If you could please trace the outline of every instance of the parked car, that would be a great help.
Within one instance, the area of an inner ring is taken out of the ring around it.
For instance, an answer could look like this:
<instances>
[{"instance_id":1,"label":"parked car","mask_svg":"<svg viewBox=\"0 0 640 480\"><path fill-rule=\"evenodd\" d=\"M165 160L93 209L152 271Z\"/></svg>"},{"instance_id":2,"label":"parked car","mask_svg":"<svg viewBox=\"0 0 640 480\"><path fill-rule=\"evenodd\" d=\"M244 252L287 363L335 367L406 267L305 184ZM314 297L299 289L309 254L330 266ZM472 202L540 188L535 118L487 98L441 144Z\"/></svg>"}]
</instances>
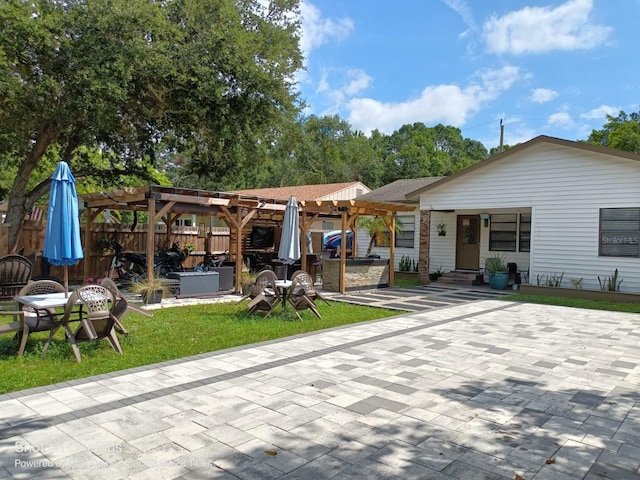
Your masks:
<instances>
[{"instance_id":1,"label":"parked car","mask_svg":"<svg viewBox=\"0 0 640 480\"><path fill-rule=\"evenodd\" d=\"M326 238L325 248L330 249L335 249L341 245L342 239L342 233L340 230L338 233L324 238ZM346 231L347 239L347 249L351 249L353 242L353 231Z\"/></svg>"}]
</instances>

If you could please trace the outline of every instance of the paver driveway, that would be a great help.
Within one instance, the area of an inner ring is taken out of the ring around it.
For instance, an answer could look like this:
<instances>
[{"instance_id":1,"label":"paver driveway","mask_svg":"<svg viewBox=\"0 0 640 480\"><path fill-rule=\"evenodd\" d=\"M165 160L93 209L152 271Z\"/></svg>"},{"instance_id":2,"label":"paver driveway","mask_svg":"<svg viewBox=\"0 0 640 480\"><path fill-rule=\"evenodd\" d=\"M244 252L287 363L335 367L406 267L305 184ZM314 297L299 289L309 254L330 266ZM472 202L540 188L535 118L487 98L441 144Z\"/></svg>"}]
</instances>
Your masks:
<instances>
[{"instance_id":1,"label":"paver driveway","mask_svg":"<svg viewBox=\"0 0 640 480\"><path fill-rule=\"evenodd\" d=\"M514 479L518 475L527 480L614 479L640 478L640 315L487 300L448 307L236 349L0 397L0 478L160 479Z\"/></svg>"}]
</instances>

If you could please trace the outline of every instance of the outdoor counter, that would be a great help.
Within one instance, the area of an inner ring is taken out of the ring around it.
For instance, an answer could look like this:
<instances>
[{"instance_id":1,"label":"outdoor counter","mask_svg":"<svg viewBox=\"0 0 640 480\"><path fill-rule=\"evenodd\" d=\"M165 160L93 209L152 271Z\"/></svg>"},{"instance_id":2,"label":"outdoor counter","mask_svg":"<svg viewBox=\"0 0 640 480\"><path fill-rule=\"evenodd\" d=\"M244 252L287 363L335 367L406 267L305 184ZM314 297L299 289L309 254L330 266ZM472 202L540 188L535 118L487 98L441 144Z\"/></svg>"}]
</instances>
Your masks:
<instances>
[{"instance_id":1,"label":"outdoor counter","mask_svg":"<svg viewBox=\"0 0 640 480\"><path fill-rule=\"evenodd\" d=\"M388 259L355 258L346 260L345 286L345 290L357 290L369 288L373 288L388 287L389 281L389 263ZM331 259L324 259L322 265L322 286L323 290L332 291L339 291L340 266L340 258L333 258Z\"/></svg>"}]
</instances>

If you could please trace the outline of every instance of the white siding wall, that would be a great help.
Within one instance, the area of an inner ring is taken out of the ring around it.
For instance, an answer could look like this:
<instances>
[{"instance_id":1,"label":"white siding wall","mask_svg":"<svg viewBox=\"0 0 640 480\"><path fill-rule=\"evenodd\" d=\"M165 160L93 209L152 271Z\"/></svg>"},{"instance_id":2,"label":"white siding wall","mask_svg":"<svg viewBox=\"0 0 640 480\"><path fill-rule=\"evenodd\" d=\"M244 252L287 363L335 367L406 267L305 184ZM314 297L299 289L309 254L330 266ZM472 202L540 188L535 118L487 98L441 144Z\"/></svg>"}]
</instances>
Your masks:
<instances>
[{"instance_id":1,"label":"white siding wall","mask_svg":"<svg viewBox=\"0 0 640 480\"><path fill-rule=\"evenodd\" d=\"M430 256L429 260L430 268L430 273L439 270L446 272L451 271L455 269L455 258L456 230L457 226L455 213L432 212L431 216L430 243ZM436 226L441 223L445 224L447 233L446 236L439 236Z\"/></svg>"},{"instance_id":2,"label":"white siding wall","mask_svg":"<svg viewBox=\"0 0 640 480\"><path fill-rule=\"evenodd\" d=\"M415 217L414 244L414 248L400 248L396 247L394 253L394 265L395 271L399 271L399 263L403 256L406 256L418 263L420 226L420 214L418 210L416 210ZM365 257L368 247L370 241L370 237L366 231L362 229L358 229L358 243L357 248L359 257ZM378 255L383 259L389 259L390 255L390 251L389 247L374 247L373 253ZM409 215L403 212L402 215Z\"/></svg>"},{"instance_id":3,"label":"white siding wall","mask_svg":"<svg viewBox=\"0 0 640 480\"><path fill-rule=\"evenodd\" d=\"M502 209L512 211L517 208L532 210L530 283L535 284L537 275L564 273L563 286L570 286L570 278L583 278L583 288L598 289L598 277L610 276L616 267L623 281L621 291L640 292L640 258L598 257L599 223L599 208L640 207L640 163L618 157L601 155L581 150L549 144L538 144L424 193L421 197L421 209L451 209L462 210L471 208L487 212ZM483 245L489 244L483 228ZM455 244L455 236L445 238ZM432 218L432 225L440 223ZM442 250L435 250L439 256Z\"/></svg>"},{"instance_id":4,"label":"white siding wall","mask_svg":"<svg viewBox=\"0 0 640 480\"><path fill-rule=\"evenodd\" d=\"M361 195L372 191L362 183L358 183L343 189L321 198L318 198L318 200L348 200L355 199L359 193Z\"/></svg>"}]
</instances>

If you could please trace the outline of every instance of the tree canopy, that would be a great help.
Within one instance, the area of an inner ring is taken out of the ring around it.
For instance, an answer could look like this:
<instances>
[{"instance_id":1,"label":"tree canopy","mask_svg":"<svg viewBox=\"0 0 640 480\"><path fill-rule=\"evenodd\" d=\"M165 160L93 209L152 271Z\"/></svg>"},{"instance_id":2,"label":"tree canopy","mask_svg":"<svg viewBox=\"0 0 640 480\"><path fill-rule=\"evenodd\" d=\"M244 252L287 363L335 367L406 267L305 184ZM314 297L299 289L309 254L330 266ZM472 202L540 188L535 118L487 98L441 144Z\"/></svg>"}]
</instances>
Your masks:
<instances>
[{"instance_id":1,"label":"tree canopy","mask_svg":"<svg viewBox=\"0 0 640 480\"><path fill-rule=\"evenodd\" d=\"M587 141L593 143L603 146L637 153L640 153L640 112L635 112L628 115L624 111L620 111L617 117L607 115L607 121L601 130L593 130Z\"/></svg>"},{"instance_id":2,"label":"tree canopy","mask_svg":"<svg viewBox=\"0 0 640 480\"><path fill-rule=\"evenodd\" d=\"M125 178L159 181L157 172L178 153L184 154L184 168L192 173L222 176L247 164L259 145L271 142L284 118L296 115L298 106L292 78L303 63L298 44L298 0L218 0L214 2L191 0L152 2L145 0L36 0L5 2L0 10L0 160L4 169L16 172L9 193L10 250L15 246L24 214L48 190L49 180L46 174L59 159L66 159L78 179L90 177L104 185L121 185Z\"/></svg>"}]
</instances>

